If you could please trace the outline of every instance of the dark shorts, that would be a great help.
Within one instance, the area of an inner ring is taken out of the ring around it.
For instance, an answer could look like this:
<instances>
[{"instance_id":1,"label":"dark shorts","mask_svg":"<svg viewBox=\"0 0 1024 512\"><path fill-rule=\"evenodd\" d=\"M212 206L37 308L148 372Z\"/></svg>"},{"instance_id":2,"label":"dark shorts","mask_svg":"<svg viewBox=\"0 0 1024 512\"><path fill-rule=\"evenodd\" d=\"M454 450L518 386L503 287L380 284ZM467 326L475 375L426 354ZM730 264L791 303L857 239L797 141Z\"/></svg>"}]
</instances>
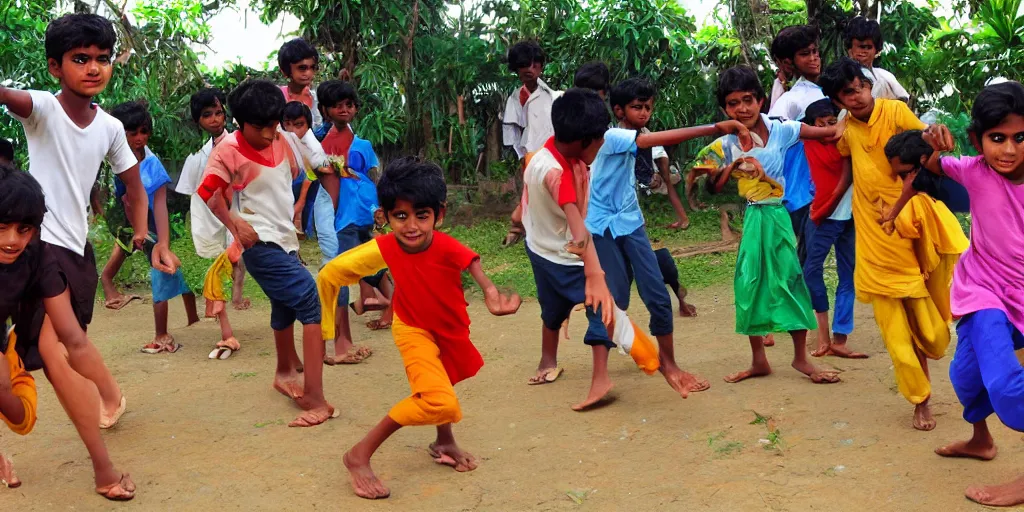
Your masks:
<instances>
[{"instance_id":1,"label":"dark shorts","mask_svg":"<svg viewBox=\"0 0 1024 512\"><path fill-rule=\"evenodd\" d=\"M321 320L321 312L318 292L314 278L299 260L296 252L288 253L277 244L260 242L242 253L247 272L253 277L269 298L272 306L270 323L273 330L278 331L292 326L296 320L305 325L319 324Z\"/></svg>"},{"instance_id":2,"label":"dark shorts","mask_svg":"<svg viewBox=\"0 0 1024 512\"><path fill-rule=\"evenodd\" d=\"M558 331L576 305L585 303L585 280L584 267L557 264L537 255L526 246L526 251L533 270L537 291L537 296L541 309L542 322L547 329ZM588 328L584 338L584 343L591 346L602 345L610 348L615 347L608 334L599 314L587 306L586 313L588 321Z\"/></svg>"}]
</instances>

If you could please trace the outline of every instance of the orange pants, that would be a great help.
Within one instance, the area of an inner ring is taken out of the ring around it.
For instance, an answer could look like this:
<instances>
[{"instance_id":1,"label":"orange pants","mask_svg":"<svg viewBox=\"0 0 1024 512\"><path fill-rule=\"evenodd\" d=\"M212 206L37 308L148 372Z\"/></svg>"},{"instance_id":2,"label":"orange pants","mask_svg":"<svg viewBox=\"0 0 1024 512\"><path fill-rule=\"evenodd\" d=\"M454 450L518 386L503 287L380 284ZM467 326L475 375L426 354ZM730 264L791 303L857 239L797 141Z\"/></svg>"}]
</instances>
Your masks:
<instances>
[{"instance_id":1,"label":"orange pants","mask_svg":"<svg viewBox=\"0 0 1024 512\"><path fill-rule=\"evenodd\" d=\"M15 350L16 337L12 331L9 335L9 342L7 350L3 355L4 361L8 366L11 375L12 393L19 398L24 408L24 419L16 425L0 412L0 417L9 427L12 431L20 435L26 435L33 429L37 418L37 393L34 378L25 370L20 358Z\"/></svg>"},{"instance_id":2,"label":"orange pants","mask_svg":"<svg viewBox=\"0 0 1024 512\"><path fill-rule=\"evenodd\" d=\"M401 426L441 425L455 423L461 420L462 414L454 389L440 358L440 350L432 335L428 331L404 324L396 314L393 321L392 332L397 346L401 354L411 389L411 395L394 406L387 415Z\"/></svg>"}]
</instances>

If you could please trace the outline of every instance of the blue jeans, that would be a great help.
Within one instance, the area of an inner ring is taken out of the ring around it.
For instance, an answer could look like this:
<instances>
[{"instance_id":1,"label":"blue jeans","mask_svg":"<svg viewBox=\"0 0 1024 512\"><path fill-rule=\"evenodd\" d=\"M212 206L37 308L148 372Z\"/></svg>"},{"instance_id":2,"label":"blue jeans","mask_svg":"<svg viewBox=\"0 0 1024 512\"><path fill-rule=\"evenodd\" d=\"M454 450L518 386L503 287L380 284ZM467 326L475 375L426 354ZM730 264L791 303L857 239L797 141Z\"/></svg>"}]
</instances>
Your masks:
<instances>
[{"instance_id":1,"label":"blue jeans","mask_svg":"<svg viewBox=\"0 0 1024 512\"><path fill-rule=\"evenodd\" d=\"M318 187L313 206L313 218L316 230L318 243L322 254L322 265L325 265L339 254L338 239L336 235L335 224L336 211L329 195L322 187Z\"/></svg>"},{"instance_id":2,"label":"blue jeans","mask_svg":"<svg viewBox=\"0 0 1024 512\"><path fill-rule=\"evenodd\" d=\"M557 332L574 307L585 302L585 284L586 280L583 266L562 265L548 260L534 253L527 244L526 250L534 275L537 291L537 297L541 310L541 316L544 327ZM591 346L605 346L610 349L616 346L611 340L599 313L590 307L586 307L586 314L588 321L588 328L584 337L584 343Z\"/></svg>"},{"instance_id":3,"label":"blue jeans","mask_svg":"<svg viewBox=\"0 0 1024 512\"><path fill-rule=\"evenodd\" d=\"M628 310L632 284L635 278L638 291L650 314L650 333L655 336L673 334L672 305L656 255L646 234L645 230L642 226L630 234L613 238L609 229L603 235L593 235L594 246L605 274L607 284L618 307L624 311Z\"/></svg>"},{"instance_id":4,"label":"blue jeans","mask_svg":"<svg viewBox=\"0 0 1024 512\"><path fill-rule=\"evenodd\" d=\"M269 298L271 303L270 323L273 330L280 331L292 325L297 320L304 325L320 324L321 318L321 310L316 283L309 271L301 264L296 253L289 253L275 243L259 242L242 253L247 271L253 277Z\"/></svg>"},{"instance_id":5,"label":"blue jeans","mask_svg":"<svg viewBox=\"0 0 1024 512\"><path fill-rule=\"evenodd\" d=\"M832 330L835 334L849 335L853 329L853 313L855 297L854 276L855 254L855 230L853 220L841 221L825 219L820 226L811 221L806 222L805 233L807 256L803 266L804 279L810 292L813 309L818 313L829 312L829 304L827 292L823 277L823 267L825 259L833 246L835 247L839 283L836 291L835 308L833 319Z\"/></svg>"}]
</instances>

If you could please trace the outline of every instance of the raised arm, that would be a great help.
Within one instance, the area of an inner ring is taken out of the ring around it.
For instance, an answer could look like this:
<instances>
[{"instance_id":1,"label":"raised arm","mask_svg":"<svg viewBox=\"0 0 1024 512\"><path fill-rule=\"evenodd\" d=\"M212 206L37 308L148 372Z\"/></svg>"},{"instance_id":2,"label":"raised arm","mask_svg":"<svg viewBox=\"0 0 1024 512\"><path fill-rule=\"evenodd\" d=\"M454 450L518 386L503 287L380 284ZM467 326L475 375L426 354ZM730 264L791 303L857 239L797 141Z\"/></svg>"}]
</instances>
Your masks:
<instances>
[{"instance_id":1,"label":"raised arm","mask_svg":"<svg viewBox=\"0 0 1024 512\"><path fill-rule=\"evenodd\" d=\"M801 122L800 135L801 139L817 140L836 141L841 135L836 126L820 127L809 125Z\"/></svg>"},{"instance_id":2,"label":"raised arm","mask_svg":"<svg viewBox=\"0 0 1024 512\"><path fill-rule=\"evenodd\" d=\"M486 275L483 271L480 259L476 258L470 265L468 270L471 275L483 292L488 309L494 316L503 316L513 314L518 311L522 301L518 294L502 295L497 288Z\"/></svg>"},{"instance_id":3,"label":"raised arm","mask_svg":"<svg viewBox=\"0 0 1024 512\"><path fill-rule=\"evenodd\" d=\"M33 106L31 94L27 91L12 89L0 86L0 103L8 108L11 113L21 118L28 118L32 114Z\"/></svg>"},{"instance_id":4,"label":"raised arm","mask_svg":"<svg viewBox=\"0 0 1024 512\"><path fill-rule=\"evenodd\" d=\"M698 137L713 136L717 137L727 134L735 134L739 136L741 148L748 151L752 146L752 140L746 127L737 121L729 120L710 125L683 128L640 134L635 141L639 148L650 148L656 146L672 146Z\"/></svg>"},{"instance_id":5,"label":"raised arm","mask_svg":"<svg viewBox=\"0 0 1024 512\"><path fill-rule=\"evenodd\" d=\"M922 139L930 145L934 150L932 154L929 158L922 166L932 173L939 175L943 175L940 161L941 153L951 151L955 148L955 141L949 129L945 125L939 124L935 124L929 126L922 134Z\"/></svg>"}]
</instances>

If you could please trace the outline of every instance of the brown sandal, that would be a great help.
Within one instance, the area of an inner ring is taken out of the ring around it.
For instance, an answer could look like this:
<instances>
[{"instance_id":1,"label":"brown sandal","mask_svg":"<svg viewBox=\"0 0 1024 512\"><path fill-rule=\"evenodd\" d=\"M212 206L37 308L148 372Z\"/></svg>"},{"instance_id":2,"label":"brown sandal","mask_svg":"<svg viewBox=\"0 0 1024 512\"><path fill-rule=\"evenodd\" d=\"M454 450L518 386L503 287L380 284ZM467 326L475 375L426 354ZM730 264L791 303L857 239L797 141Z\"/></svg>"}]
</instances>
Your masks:
<instances>
[{"instance_id":1,"label":"brown sandal","mask_svg":"<svg viewBox=\"0 0 1024 512\"><path fill-rule=\"evenodd\" d=\"M128 501L134 498L136 488L134 483L131 479L129 474L123 473L119 481L115 483L105 486L96 488L96 492L107 499L113 501Z\"/></svg>"}]
</instances>

